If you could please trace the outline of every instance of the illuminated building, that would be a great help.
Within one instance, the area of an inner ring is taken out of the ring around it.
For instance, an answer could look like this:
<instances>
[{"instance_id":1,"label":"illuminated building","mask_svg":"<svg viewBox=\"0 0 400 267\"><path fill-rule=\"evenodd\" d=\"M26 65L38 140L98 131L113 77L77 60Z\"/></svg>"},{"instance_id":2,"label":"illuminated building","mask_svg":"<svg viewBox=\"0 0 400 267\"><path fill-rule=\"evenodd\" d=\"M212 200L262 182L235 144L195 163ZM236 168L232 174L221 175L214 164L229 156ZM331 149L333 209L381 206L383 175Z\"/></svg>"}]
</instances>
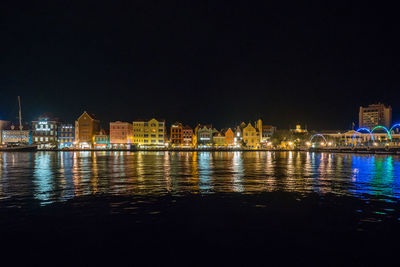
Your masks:
<instances>
[{"instance_id":1,"label":"illuminated building","mask_svg":"<svg viewBox=\"0 0 400 267\"><path fill-rule=\"evenodd\" d=\"M110 148L110 137L104 130L100 130L100 132L99 133L94 135L93 138L93 145L94 149L106 149Z\"/></svg>"},{"instance_id":2,"label":"illuminated building","mask_svg":"<svg viewBox=\"0 0 400 267\"><path fill-rule=\"evenodd\" d=\"M229 147L233 147L235 145L234 138L234 133L231 129L231 128L226 129L228 130L223 130L222 132L225 136L225 145Z\"/></svg>"},{"instance_id":3,"label":"illuminated building","mask_svg":"<svg viewBox=\"0 0 400 267\"><path fill-rule=\"evenodd\" d=\"M254 149L259 147L260 143L260 140L259 131L249 123L244 129L243 127L243 141L245 145L246 148Z\"/></svg>"},{"instance_id":4,"label":"illuminated building","mask_svg":"<svg viewBox=\"0 0 400 267\"><path fill-rule=\"evenodd\" d=\"M58 141L58 120L47 115L44 115L39 117L37 121L32 121L32 137L33 143L38 145L38 148L56 148Z\"/></svg>"},{"instance_id":5,"label":"illuminated building","mask_svg":"<svg viewBox=\"0 0 400 267\"><path fill-rule=\"evenodd\" d=\"M133 144L140 146L152 146L165 147L165 136L166 132L165 125L165 121L157 120L154 118L148 121L141 120L137 120L133 122Z\"/></svg>"},{"instance_id":6,"label":"illuminated building","mask_svg":"<svg viewBox=\"0 0 400 267\"><path fill-rule=\"evenodd\" d=\"M71 124L61 124L58 128L58 146L60 149L65 148L70 148L74 146L75 138L75 129L73 125Z\"/></svg>"},{"instance_id":7,"label":"illuminated building","mask_svg":"<svg viewBox=\"0 0 400 267\"><path fill-rule=\"evenodd\" d=\"M243 130L246 126L247 125L243 122L238 126L236 128L234 134L234 141L235 147L241 147L243 144Z\"/></svg>"},{"instance_id":8,"label":"illuminated building","mask_svg":"<svg viewBox=\"0 0 400 267\"><path fill-rule=\"evenodd\" d=\"M189 126L184 126L182 129L183 145L187 147L192 147L194 145L193 142L193 129Z\"/></svg>"},{"instance_id":9,"label":"illuminated building","mask_svg":"<svg viewBox=\"0 0 400 267\"><path fill-rule=\"evenodd\" d=\"M265 145L270 141L271 137L275 132L277 128L277 127L270 125L263 125L262 121L260 118L257 122L257 129L259 133L260 139L260 144ZM296 129L300 129L300 125L299 128Z\"/></svg>"},{"instance_id":10,"label":"illuminated building","mask_svg":"<svg viewBox=\"0 0 400 267\"><path fill-rule=\"evenodd\" d=\"M89 115L85 110L82 115L75 121L75 142L77 147L82 148L93 148L94 135L98 134L100 130L100 121L96 119L95 119L94 115Z\"/></svg>"},{"instance_id":11,"label":"illuminated building","mask_svg":"<svg viewBox=\"0 0 400 267\"><path fill-rule=\"evenodd\" d=\"M220 132L217 131L213 133L213 139L212 137L214 147L224 147L226 145L225 142L225 135Z\"/></svg>"},{"instance_id":12,"label":"illuminated building","mask_svg":"<svg viewBox=\"0 0 400 267\"><path fill-rule=\"evenodd\" d=\"M133 138L133 126L131 123L125 122L115 121L117 122L111 122L110 125L110 143L111 147L116 148L123 147L128 148L132 142Z\"/></svg>"},{"instance_id":13,"label":"illuminated building","mask_svg":"<svg viewBox=\"0 0 400 267\"><path fill-rule=\"evenodd\" d=\"M214 131L211 125L199 125L201 124L197 125L195 131L197 138L197 147L211 147L213 144L213 140L212 142L213 137L213 133L217 131L215 129Z\"/></svg>"},{"instance_id":14,"label":"illuminated building","mask_svg":"<svg viewBox=\"0 0 400 267\"><path fill-rule=\"evenodd\" d=\"M181 123L175 122L177 123L172 124L170 128L170 135L171 145L174 146L181 146L183 143L183 127Z\"/></svg>"},{"instance_id":15,"label":"illuminated building","mask_svg":"<svg viewBox=\"0 0 400 267\"><path fill-rule=\"evenodd\" d=\"M15 144L20 143L27 144L31 144L32 140L31 137L31 133L27 126L25 125L22 130L18 129L18 127L17 127L13 125L5 127L2 131L2 143L5 144Z\"/></svg>"},{"instance_id":16,"label":"illuminated building","mask_svg":"<svg viewBox=\"0 0 400 267\"><path fill-rule=\"evenodd\" d=\"M300 124L297 124L295 129L290 129L291 132L298 133L306 133L309 131L306 129L302 129Z\"/></svg>"},{"instance_id":17,"label":"illuminated building","mask_svg":"<svg viewBox=\"0 0 400 267\"><path fill-rule=\"evenodd\" d=\"M359 114L359 126L360 128L365 127L371 129L372 129L376 126L381 125L387 127L385 128L390 128L392 121L392 110L391 106L386 106L383 104L377 103L379 104L374 104L370 105L367 107L360 107Z\"/></svg>"},{"instance_id":18,"label":"illuminated building","mask_svg":"<svg viewBox=\"0 0 400 267\"><path fill-rule=\"evenodd\" d=\"M10 122L8 121L0 120L0 144L4 143L3 142L2 137L2 133L3 129L6 129L10 124Z\"/></svg>"}]
</instances>

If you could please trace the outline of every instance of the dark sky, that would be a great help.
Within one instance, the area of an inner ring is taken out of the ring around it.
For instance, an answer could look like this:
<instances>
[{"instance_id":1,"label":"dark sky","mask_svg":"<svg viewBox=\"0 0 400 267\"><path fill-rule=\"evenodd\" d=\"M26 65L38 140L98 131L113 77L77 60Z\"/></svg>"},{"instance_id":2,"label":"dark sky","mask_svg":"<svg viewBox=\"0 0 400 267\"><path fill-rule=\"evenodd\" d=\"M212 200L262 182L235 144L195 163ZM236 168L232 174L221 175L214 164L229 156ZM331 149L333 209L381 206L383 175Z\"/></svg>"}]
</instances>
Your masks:
<instances>
[{"instance_id":1,"label":"dark sky","mask_svg":"<svg viewBox=\"0 0 400 267\"><path fill-rule=\"evenodd\" d=\"M374 103L378 101L392 105L394 121L400 120L400 90L399 19L397 7L375 3L369 7L365 2L356 3L332 1L330 5L319 1L303 3L280 1L153 1L149 0L133 1L61 1L1 1L0 6L0 119L14 119L17 113L17 94L22 96L24 120L31 120L45 112L51 112L62 119L73 122L84 109L94 113L104 122L112 120L131 121L140 117L161 117L169 122L178 121L192 125L198 122L210 123L219 128L260 117L267 123L286 128L300 122L314 129L347 129L357 119L359 106Z\"/></svg>"}]
</instances>

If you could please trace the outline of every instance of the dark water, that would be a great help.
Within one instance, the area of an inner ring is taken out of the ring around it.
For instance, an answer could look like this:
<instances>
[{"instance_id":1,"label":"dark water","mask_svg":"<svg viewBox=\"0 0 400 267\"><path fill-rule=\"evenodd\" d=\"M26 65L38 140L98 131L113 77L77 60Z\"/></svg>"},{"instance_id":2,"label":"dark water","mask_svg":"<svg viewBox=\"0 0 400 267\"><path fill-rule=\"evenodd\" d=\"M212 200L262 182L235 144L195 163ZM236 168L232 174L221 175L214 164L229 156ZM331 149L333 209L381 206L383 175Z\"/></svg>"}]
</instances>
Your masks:
<instances>
[{"instance_id":1,"label":"dark water","mask_svg":"<svg viewBox=\"0 0 400 267\"><path fill-rule=\"evenodd\" d=\"M223 192L235 192L249 194L260 192L282 191L303 193L314 192L324 195L328 193L361 197L365 195L379 196L383 199L400 199L400 157L392 156L290 152L169 152L39 152L35 153L0 153L0 200L17 197L20 201L34 199L44 205L74 198L80 196L104 193L115 195L154 195L195 193L208 194Z\"/></svg>"},{"instance_id":2,"label":"dark water","mask_svg":"<svg viewBox=\"0 0 400 267\"><path fill-rule=\"evenodd\" d=\"M213 266L236 265L336 265L397 265L397 244L400 239L400 156L289 152L39 152L35 153L0 153L0 229L1 243L0 256L18 254L11 259L28 261L28 266L59 265L71 266L88 265L128 266L157 265Z\"/></svg>"}]
</instances>

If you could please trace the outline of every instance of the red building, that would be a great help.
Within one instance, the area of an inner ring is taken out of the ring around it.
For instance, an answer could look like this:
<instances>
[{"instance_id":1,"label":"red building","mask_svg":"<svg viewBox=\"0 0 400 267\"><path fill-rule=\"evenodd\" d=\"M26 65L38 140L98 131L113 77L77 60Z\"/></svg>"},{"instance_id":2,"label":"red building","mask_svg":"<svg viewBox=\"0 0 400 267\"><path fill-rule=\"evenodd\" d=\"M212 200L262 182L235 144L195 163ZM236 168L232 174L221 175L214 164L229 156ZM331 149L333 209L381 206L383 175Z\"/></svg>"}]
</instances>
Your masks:
<instances>
[{"instance_id":1,"label":"red building","mask_svg":"<svg viewBox=\"0 0 400 267\"><path fill-rule=\"evenodd\" d=\"M183 128L181 123L173 123L175 124L171 125L170 132L171 145L174 146L179 146L183 144L183 139L182 132Z\"/></svg>"},{"instance_id":2,"label":"red building","mask_svg":"<svg viewBox=\"0 0 400 267\"><path fill-rule=\"evenodd\" d=\"M132 143L133 131L133 127L131 123L125 122L115 121L117 122L111 122L110 125L110 145L113 147L122 147Z\"/></svg>"},{"instance_id":3,"label":"red building","mask_svg":"<svg viewBox=\"0 0 400 267\"><path fill-rule=\"evenodd\" d=\"M188 126L184 126L182 130L183 145L186 146L193 146L193 130L192 128Z\"/></svg>"}]
</instances>

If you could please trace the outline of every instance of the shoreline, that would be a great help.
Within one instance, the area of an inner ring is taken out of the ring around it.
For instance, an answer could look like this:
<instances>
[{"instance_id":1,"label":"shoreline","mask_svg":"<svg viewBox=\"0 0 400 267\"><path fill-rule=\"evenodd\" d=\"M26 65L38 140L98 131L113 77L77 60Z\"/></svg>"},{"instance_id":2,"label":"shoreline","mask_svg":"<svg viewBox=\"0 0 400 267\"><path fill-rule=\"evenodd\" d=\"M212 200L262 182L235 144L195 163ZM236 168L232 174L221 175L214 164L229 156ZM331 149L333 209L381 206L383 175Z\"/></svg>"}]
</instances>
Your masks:
<instances>
[{"instance_id":1,"label":"shoreline","mask_svg":"<svg viewBox=\"0 0 400 267\"><path fill-rule=\"evenodd\" d=\"M83 152L87 151L124 152L301 152L332 153L340 153L363 154L375 154L400 155L400 147L398 148L392 148L386 149L382 148L374 149L356 149L344 148L314 149L223 149L219 148L207 149L177 149L167 148L163 149L159 148L139 149L38 149L37 152L41 151L66 152ZM6 151L0 151L1 152L8 152Z\"/></svg>"}]
</instances>

